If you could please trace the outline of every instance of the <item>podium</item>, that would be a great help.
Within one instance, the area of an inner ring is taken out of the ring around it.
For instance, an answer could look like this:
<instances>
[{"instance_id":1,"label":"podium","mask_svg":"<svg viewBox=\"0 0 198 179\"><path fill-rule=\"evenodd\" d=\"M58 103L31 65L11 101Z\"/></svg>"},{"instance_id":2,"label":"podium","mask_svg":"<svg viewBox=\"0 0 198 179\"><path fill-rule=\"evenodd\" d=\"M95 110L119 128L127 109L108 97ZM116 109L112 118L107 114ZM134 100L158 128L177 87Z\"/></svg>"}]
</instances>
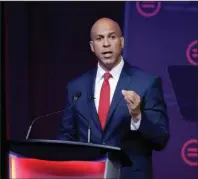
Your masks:
<instances>
[{"instance_id":1,"label":"podium","mask_svg":"<svg viewBox=\"0 0 198 179\"><path fill-rule=\"evenodd\" d=\"M103 175L99 178L110 179L119 179L120 168L123 166L131 166L132 163L124 152L118 147L102 145L90 143L77 142L69 141L47 140L37 140L29 139L31 140L13 141L9 141L9 150L10 154L16 156L20 158L26 158L41 161L61 162L65 162L67 165L71 165L76 169L75 162L79 162L83 163L82 167L88 166L88 164L93 167L92 162L99 163L95 166L102 166L101 161L104 165L104 170L101 170ZM71 171L65 171L67 170L71 170L71 167L63 169L67 174L67 176L62 176L65 178L72 178ZM81 172L81 175L74 175L80 178L88 178L85 172ZM89 173L93 172L93 168L91 168L86 171ZM13 170L13 166L9 167Z\"/></svg>"}]
</instances>

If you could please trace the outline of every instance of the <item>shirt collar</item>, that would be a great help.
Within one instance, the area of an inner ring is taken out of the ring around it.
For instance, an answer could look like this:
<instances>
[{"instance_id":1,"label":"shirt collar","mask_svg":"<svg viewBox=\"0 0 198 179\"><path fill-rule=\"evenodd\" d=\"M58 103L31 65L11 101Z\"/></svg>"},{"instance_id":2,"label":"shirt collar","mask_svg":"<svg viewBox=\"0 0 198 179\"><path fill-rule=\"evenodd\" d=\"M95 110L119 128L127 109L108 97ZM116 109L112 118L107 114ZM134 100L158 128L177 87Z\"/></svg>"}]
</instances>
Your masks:
<instances>
[{"instance_id":1,"label":"shirt collar","mask_svg":"<svg viewBox=\"0 0 198 179\"><path fill-rule=\"evenodd\" d=\"M122 56L121 55L121 59L118 65L117 65L110 71L108 72L111 74L113 79L118 79L122 70L122 69L124 65L124 61ZM99 63L98 62L97 75L96 74L97 81L102 79L104 74L107 72L101 67Z\"/></svg>"}]
</instances>

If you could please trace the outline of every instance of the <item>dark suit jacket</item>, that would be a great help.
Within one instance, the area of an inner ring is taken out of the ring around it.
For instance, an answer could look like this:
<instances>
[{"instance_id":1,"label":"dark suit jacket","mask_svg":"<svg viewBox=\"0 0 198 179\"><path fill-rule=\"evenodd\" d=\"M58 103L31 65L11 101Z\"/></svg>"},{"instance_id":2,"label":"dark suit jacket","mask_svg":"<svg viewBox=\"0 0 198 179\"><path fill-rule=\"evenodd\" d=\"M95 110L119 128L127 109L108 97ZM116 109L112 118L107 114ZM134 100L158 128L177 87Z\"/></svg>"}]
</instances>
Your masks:
<instances>
[{"instance_id":1,"label":"dark suit jacket","mask_svg":"<svg viewBox=\"0 0 198 179\"><path fill-rule=\"evenodd\" d=\"M68 107L72 102L73 96L80 91L82 94L76 103L75 108L87 118L90 119L91 131L91 142L101 144L105 144L122 148L133 162L133 167L125 167L121 169L121 178L126 179L148 179L152 178L152 150L161 150L166 146L169 136L169 125L166 106L163 95L160 78L147 73L140 69L135 67L131 67L125 60L125 63L113 97L104 131L101 129L94 101L89 97L94 96L94 89L96 73L97 69L96 68L84 74L78 78L70 82L67 87L67 91L65 111L60 130L59 140L72 140L84 142L87 142L88 123L84 118L68 109ZM131 120L126 103L121 92L122 89L129 90L133 90L140 95L141 99L142 120L139 129L136 131L131 131L130 126Z\"/></svg>"}]
</instances>

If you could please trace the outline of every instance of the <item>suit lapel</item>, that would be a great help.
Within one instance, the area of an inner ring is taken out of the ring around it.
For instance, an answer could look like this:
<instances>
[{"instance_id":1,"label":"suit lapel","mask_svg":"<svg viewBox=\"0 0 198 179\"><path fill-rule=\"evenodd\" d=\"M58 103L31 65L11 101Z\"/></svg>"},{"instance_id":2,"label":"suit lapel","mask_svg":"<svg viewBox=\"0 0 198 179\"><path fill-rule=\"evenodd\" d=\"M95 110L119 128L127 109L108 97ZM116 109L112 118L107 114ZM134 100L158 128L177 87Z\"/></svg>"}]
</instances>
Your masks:
<instances>
[{"instance_id":1,"label":"suit lapel","mask_svg":"<svg viewBox=\"0 0 198 179\"><path fill-rule=\"evenodd\" d=\"M123 96L121 92L124 88L126 90L131 82L132 80L132 75L130 74L128 74L128 70L129 66L125 61L125 64L122 71L116 88L114 94L111 104L108 115L107 120L104 131L105 134L105 130L106 131L109 126L112 120L112 116L118 105L120 100L124 97ZM113 126L113 123L112 124Z\"/></svg>"},{"instance_id":2,"label":"suit lapel","mask_svg":"<svg viewBox=\"0 0 198 179\"><path fill-rule=\"evenodd\" d=\"M87 80L87 94L88 98L89 98L92 97L90 98L94 97L95 80L96 76L97 68L96 68L90 72L90 79ZM89 112L90 110L91 116L95 124L100 131L101 133L102 131L102 130L99 120L97 112L95 105L95 103L93 99L88 99L89 100L88 105L89 109L88 107Z\"/></svg>"}]
</instances>

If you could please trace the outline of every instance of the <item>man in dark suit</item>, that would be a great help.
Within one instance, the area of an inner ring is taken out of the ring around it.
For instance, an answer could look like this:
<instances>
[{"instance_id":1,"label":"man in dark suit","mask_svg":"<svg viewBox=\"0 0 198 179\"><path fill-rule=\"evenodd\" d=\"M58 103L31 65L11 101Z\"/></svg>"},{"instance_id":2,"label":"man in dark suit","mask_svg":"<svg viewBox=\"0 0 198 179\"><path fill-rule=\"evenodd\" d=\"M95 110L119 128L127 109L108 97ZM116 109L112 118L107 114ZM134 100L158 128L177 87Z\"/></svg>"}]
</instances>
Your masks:
<instances>
[{"instance_id":1,"label":"man in dark suit","mask_svg":"<svg viewBox=\"0 0 198 179\"><path fill-rule=\"evenodd\" d=\"M66 103L63 120L62 119L59 139L76 141L87 142L88 126L88 121L80 115L67 107L71 105L75 95L81 91L81 97L77 100L74 108L90 120L91 134L91 143L104 144L123 148L133 163L133 167L125 167L121 169L121 179L152 179L152 150L162 150L166 145L169 138L169 125L166 106L163 95L160 78L156 76L147 73L136 67L132 67L123 59L121 55L124 44L124 40L119 25L114 21L108 18L102 18L95 22L91 30L91 39L90 43L91 49L95 54L98 59L98 63L97 67L79 77L68 84L67 89Z\"/></svg>"}]
</instances>

